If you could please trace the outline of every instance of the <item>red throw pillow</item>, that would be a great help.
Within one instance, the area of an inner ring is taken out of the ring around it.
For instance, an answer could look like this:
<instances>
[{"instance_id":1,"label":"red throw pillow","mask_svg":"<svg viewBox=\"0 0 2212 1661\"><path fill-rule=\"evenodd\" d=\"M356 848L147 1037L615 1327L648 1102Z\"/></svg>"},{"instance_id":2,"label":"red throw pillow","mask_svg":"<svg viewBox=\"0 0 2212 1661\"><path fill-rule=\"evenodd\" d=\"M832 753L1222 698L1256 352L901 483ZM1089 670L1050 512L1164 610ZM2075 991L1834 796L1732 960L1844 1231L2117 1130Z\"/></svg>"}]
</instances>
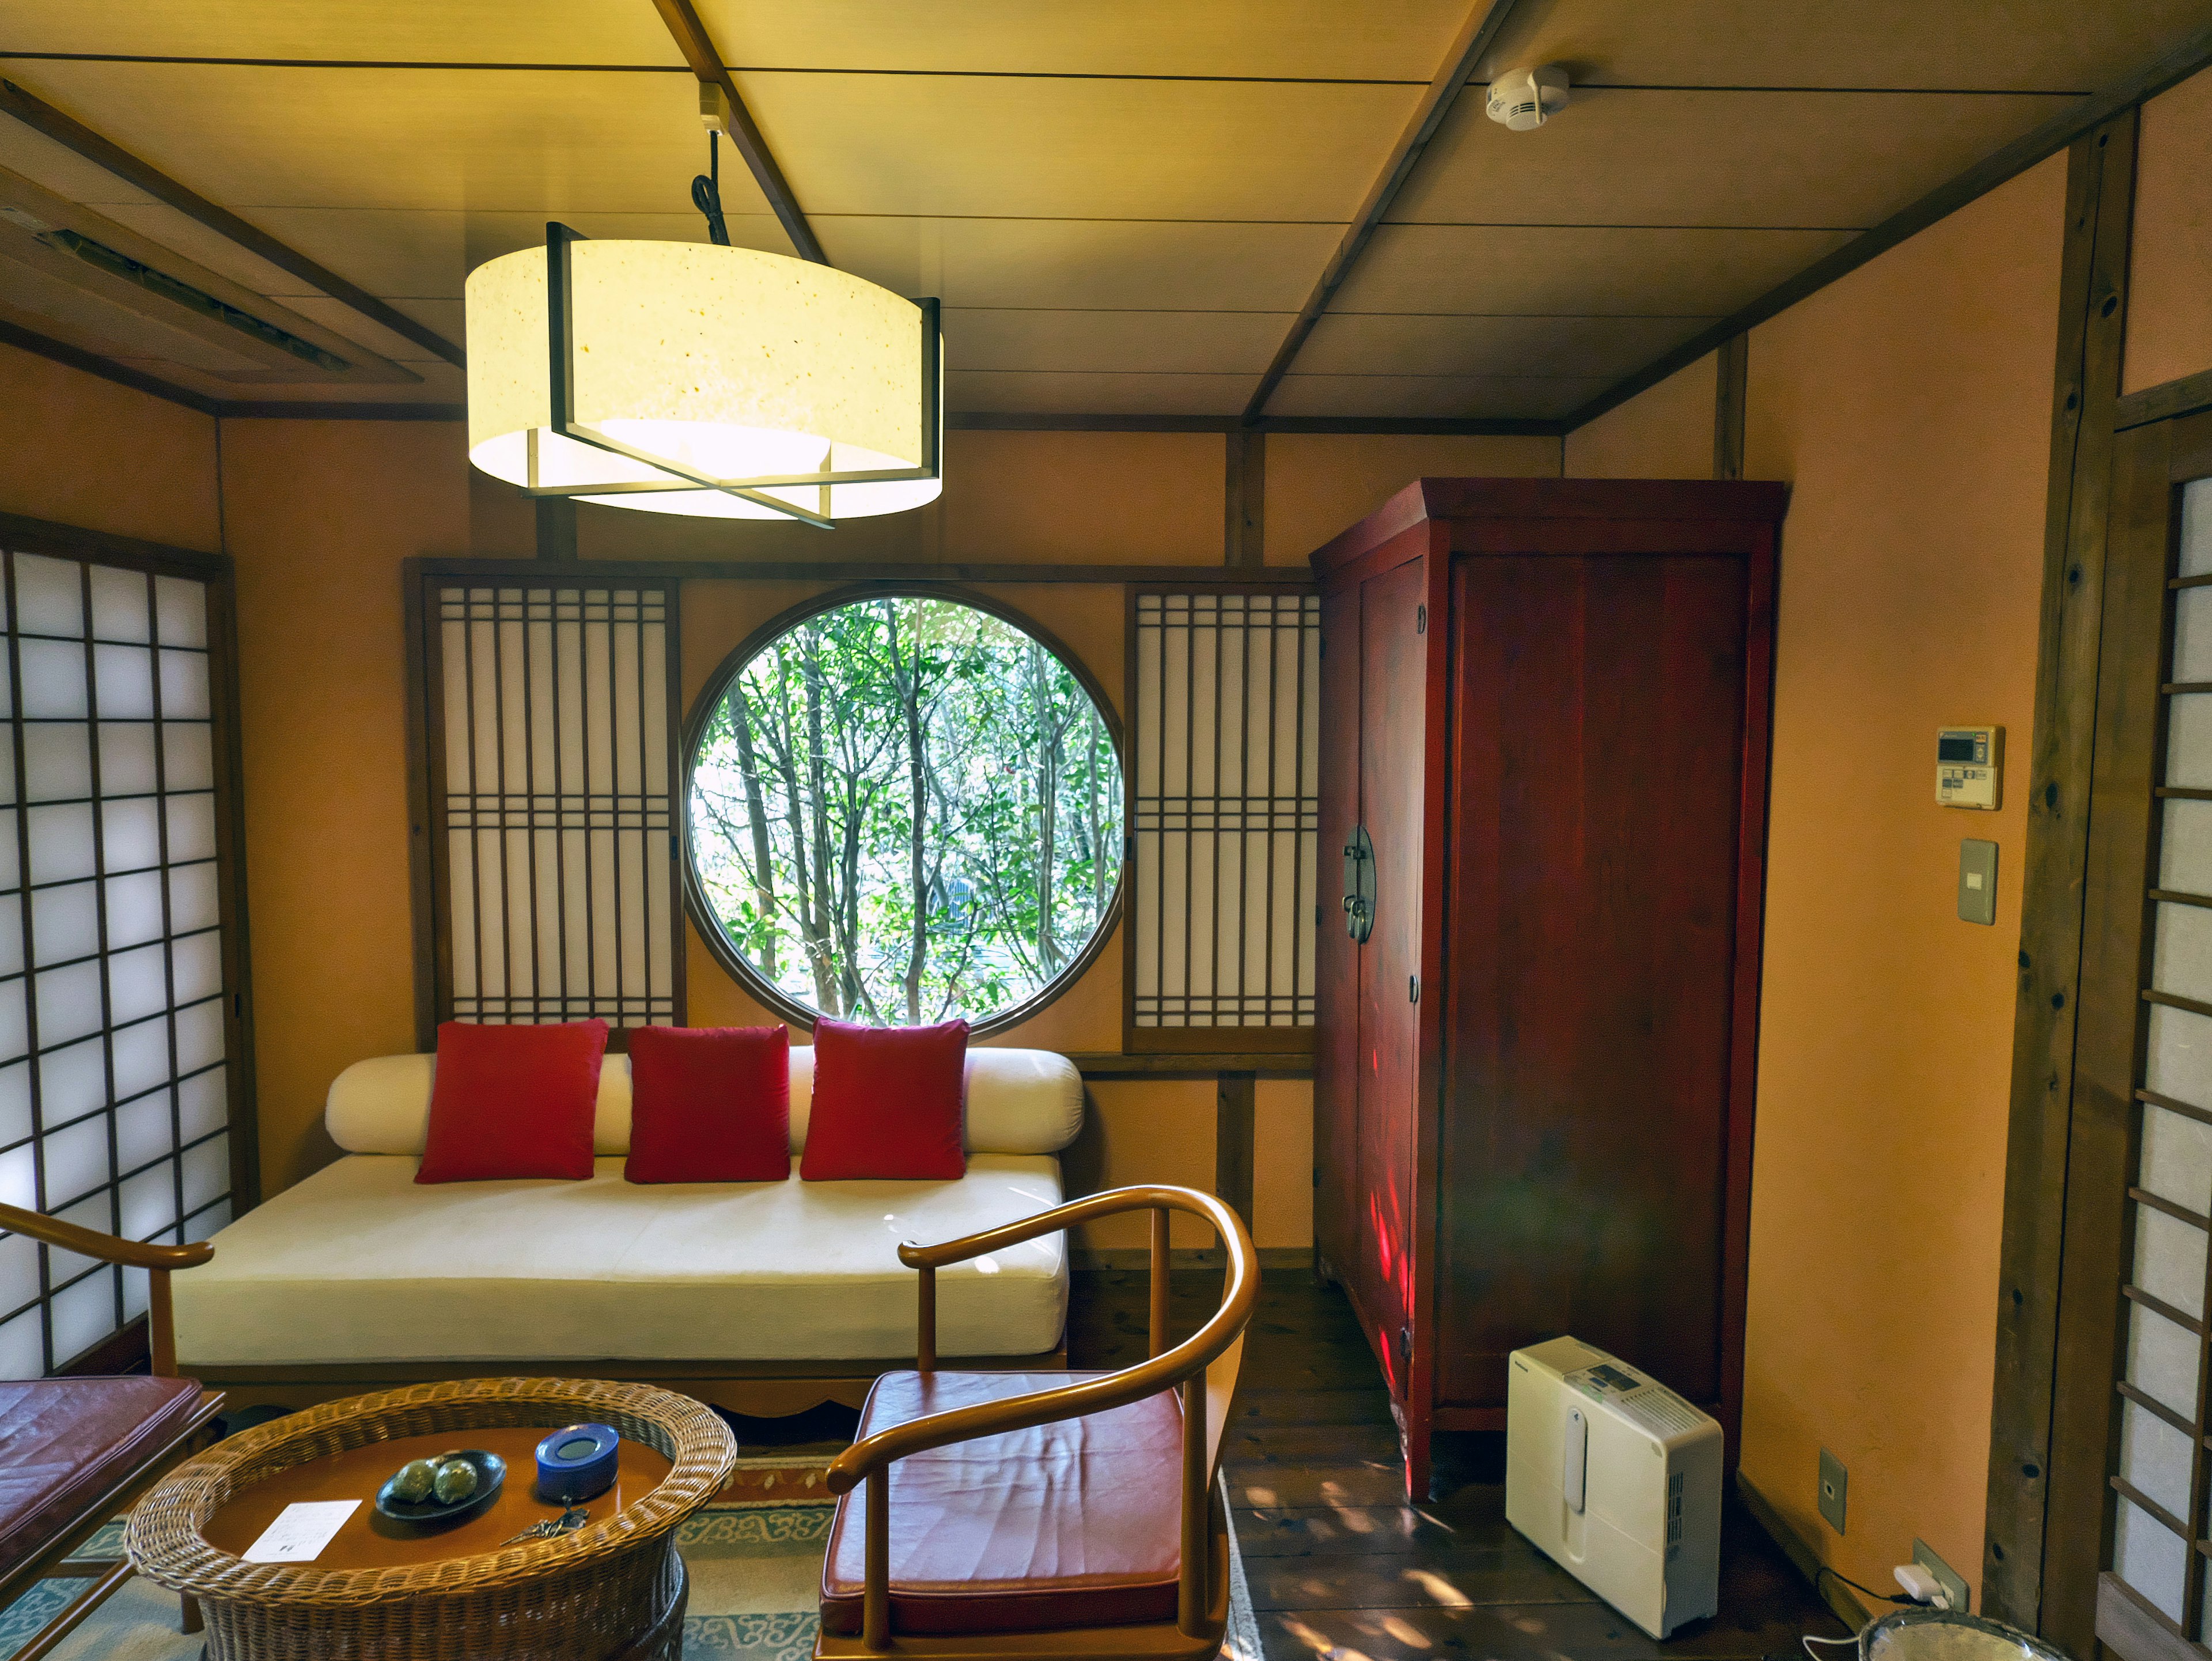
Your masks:
<instances>
[{"instance_id":1,"label":"red throw pillow","mask_svg":"<svg viewBox=\"0 0 2212 1661\"><path fill-rule=\"evenodd\" d=\"M630 1183L784 1181L789 1177L789 1032L781 1025L773 1027L690 1029L650 1026L632 1031L629 1045L633 1099L630 1148L623 1174Z\"/></svg>"},{"instance_id":2,"label":"red throw pillow","mask_svg":"<svg viewBox=\"0 0 2212 1661\"><path fill-rule=\"evenodd\" d=\"M800 1173L808 1181L858 1178L958 1179L966 1173L963 1137L964 1075L969 1027L963 1019L927 1027L872 1028L824 1019L815 1025L812 1099Z\"/></svg>"},{"instance_id":3,"label":"red throw pillow","mask_svg":"<svg viewBox=\"0 0 2212 1661\"><path fill-rule=\"evenodd\" d=\"M597 1020L536 1025L493 1025L451 1021L441 1024L425 1151L415 1180L422 1183L539 1177L580 1179L593 1175L593 1129L599 1074L609 1033L605 1021Z\"/></svg>"}]
</instances>

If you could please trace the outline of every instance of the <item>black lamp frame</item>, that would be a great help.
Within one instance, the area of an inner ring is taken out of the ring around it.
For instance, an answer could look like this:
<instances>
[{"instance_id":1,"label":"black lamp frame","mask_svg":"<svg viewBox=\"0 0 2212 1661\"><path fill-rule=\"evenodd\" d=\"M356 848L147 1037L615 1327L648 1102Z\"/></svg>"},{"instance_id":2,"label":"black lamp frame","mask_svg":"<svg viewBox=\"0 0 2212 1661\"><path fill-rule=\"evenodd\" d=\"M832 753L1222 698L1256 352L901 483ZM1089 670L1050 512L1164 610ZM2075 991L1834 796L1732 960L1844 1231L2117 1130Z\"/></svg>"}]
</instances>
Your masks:
<instances>
[{"instance_id":1,"label":"black lamp frame","mask_svg":"<svg viewBox=\"0 0 2212 1661\"><path fill-rule=\"evenodd\" d=\"M827 469L804 474L724 479L708 476L681 463L635 448L577 421L574 406L574 347L571 246L586 238L556 221L547 224L547 305L549 335L549 404L555 433L587 446L638 461L672 476L672 480L565 485L540 484L537 428L527 435L527 496L572 497L653 493L706 489L727 494L821 529L836 528L830 512L832 486L878 482L910 482L940 478L943 397L939 299L913 301L920 313L922 461L916 468L836 472ZM814 484L820 488L819 511L811 511L765 492L771 488Z\"/></svg>"}]
</instances>

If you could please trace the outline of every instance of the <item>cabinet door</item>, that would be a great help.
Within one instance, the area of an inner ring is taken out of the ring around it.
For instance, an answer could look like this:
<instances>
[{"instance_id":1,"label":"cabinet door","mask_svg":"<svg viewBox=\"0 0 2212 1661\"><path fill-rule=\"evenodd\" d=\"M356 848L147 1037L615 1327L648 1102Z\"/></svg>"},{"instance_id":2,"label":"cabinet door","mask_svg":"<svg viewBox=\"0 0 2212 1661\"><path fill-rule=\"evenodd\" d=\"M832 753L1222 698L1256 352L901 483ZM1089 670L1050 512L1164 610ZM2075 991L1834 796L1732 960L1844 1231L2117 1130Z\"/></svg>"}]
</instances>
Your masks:
<instances>
[{"instance_id":1,"label":"cabinet door","mask_svg":"<svg viewBox=\"0 0 2212 1661\"><path fill-rule=\"evenodd\" d=\"M1510 1349L1565 1331L1620 1355L1703 1405L1719 1401L1732 987L1745 703L1746 569L1740 557L1552 556L1464 557L1453 569L1446 1094L1440 1133L1439 1400L1457 1407L1502 1407Z\"/></svg>"},{"instance_id":2,"label":"cabinet door","mask_svg":"<svg viewBox=\"0 0 2212 1661\"><path fill-rule=\"evenodd\" d=\"M1394 1396L1403 1397L1414 1302L1416 1107L1419 1042L1413 984L1420 966L1422 808L1427 784L1424 757L1426 642L1423 636L1428 562L1419 558L1361 584L1358 776L1361 817L1373 846L1374 922L1369 939L1358 951L1357 1164L1353 1223L1362 1311L1370 1325Z\"/></svg>"}]
</instances>

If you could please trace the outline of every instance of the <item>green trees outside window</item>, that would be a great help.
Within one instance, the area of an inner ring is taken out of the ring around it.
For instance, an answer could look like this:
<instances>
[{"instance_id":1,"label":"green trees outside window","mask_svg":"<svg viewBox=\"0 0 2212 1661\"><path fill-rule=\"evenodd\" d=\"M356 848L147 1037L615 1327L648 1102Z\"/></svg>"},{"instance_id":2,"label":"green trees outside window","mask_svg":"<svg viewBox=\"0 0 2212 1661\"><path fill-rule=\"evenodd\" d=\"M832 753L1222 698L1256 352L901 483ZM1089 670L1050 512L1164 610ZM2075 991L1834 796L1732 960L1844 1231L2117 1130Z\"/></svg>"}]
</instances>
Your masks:
<instances>
[{"instance_id":1,"label":"green trees outside window","mask_svg":"<svg viewBox=\"0 0 2212 1661\"><path fill-rule=\"evenodd\" d=\"M973 605L933 598L886 596L842 604L805 618L769 641L731 677L698 729L687 801L695 888L732 949L755 975L804 1009L878 1025L920 1025L959 1016L978 1024L1029 1003L1081 960L1116 896L1123 843L1123 778L1112 734L1085 685L1051 648L1010 622Z\"/></svg>"}]
</instances>

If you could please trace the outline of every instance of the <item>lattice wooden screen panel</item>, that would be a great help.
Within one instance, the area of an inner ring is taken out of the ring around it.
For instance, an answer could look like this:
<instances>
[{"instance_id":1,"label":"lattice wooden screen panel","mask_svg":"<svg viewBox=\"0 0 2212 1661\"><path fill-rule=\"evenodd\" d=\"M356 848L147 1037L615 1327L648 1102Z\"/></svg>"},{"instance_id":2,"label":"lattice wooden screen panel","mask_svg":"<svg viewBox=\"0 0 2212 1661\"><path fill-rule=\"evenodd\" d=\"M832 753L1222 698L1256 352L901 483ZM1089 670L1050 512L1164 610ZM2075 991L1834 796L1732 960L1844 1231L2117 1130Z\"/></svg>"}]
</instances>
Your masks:
<instances>
[{"instance_id":1,"label":"lattice wooden screen panel","mask_svg":"<svg viewBox=\"0 0 2212 1661\"><path fill-rule=\"evenodd\" d=\"M106 1232L165 1244L205 1238L231 1217L237 969L229 923L231 802L218 664L209 581L95 560L0 550L0 617L4 617L6 659L0 672L0 1199ZM146 1276L0 1233L0 1377L33 1377L70 1363L146 1310Z\"/></svg>"},{"instance_id":2,"label":"lattice wooden screen panel","mask_svg":"<svg viewBox=\"0 0 2212 1661\"><path fill-rule=\"evenodd\" d=\"M677 718L676 591L673 583L467 581L432 578L425 599L436 1019L520 1025L601 1017L616 1027L675 1024L684 1018L680 881L676 843Z\"/></svg>"},{"instance_id":3,"label":"lattice wooden screen panel","mask_svg":"<svg viewBox=\"0 0 2212 1661\"><path fill-rule=\"evenodd\" d=\"M2121 1420L2113 1530L2113 1567L2119 1577L2172 1622L2178 1634L2203 1641L2212 1628L2206 1607L2205 1573L2212 1536L2207 1516L2207 1392L2212 1333L2207 1323L2212 1232L2212 479L2186 486L2178 572L2172 580L2163 781L2155 788L2157 839L2149 894L2154 941L2144 999L2147 1028L2136 1105L2139 1153L2129 1194L2130 1272L2121 1290L2125 1348L2118 1388Z\"/></svg>"},{"instance_id":4,"label":"lattice wooden screen panel","mask_svg":"<svg viewBox=\"0 0 2212 1661\"><path fill-rule=\"evenodd\" d=\"M1126 948L1129 1046L1134 1049L1242 1050L1306 1048L1314 1019L1314 941L1317 897L1319 598L1310 592L1139 589L1131 595L1129 813L1133 884Z\"/></svg>"}]
</instances>

